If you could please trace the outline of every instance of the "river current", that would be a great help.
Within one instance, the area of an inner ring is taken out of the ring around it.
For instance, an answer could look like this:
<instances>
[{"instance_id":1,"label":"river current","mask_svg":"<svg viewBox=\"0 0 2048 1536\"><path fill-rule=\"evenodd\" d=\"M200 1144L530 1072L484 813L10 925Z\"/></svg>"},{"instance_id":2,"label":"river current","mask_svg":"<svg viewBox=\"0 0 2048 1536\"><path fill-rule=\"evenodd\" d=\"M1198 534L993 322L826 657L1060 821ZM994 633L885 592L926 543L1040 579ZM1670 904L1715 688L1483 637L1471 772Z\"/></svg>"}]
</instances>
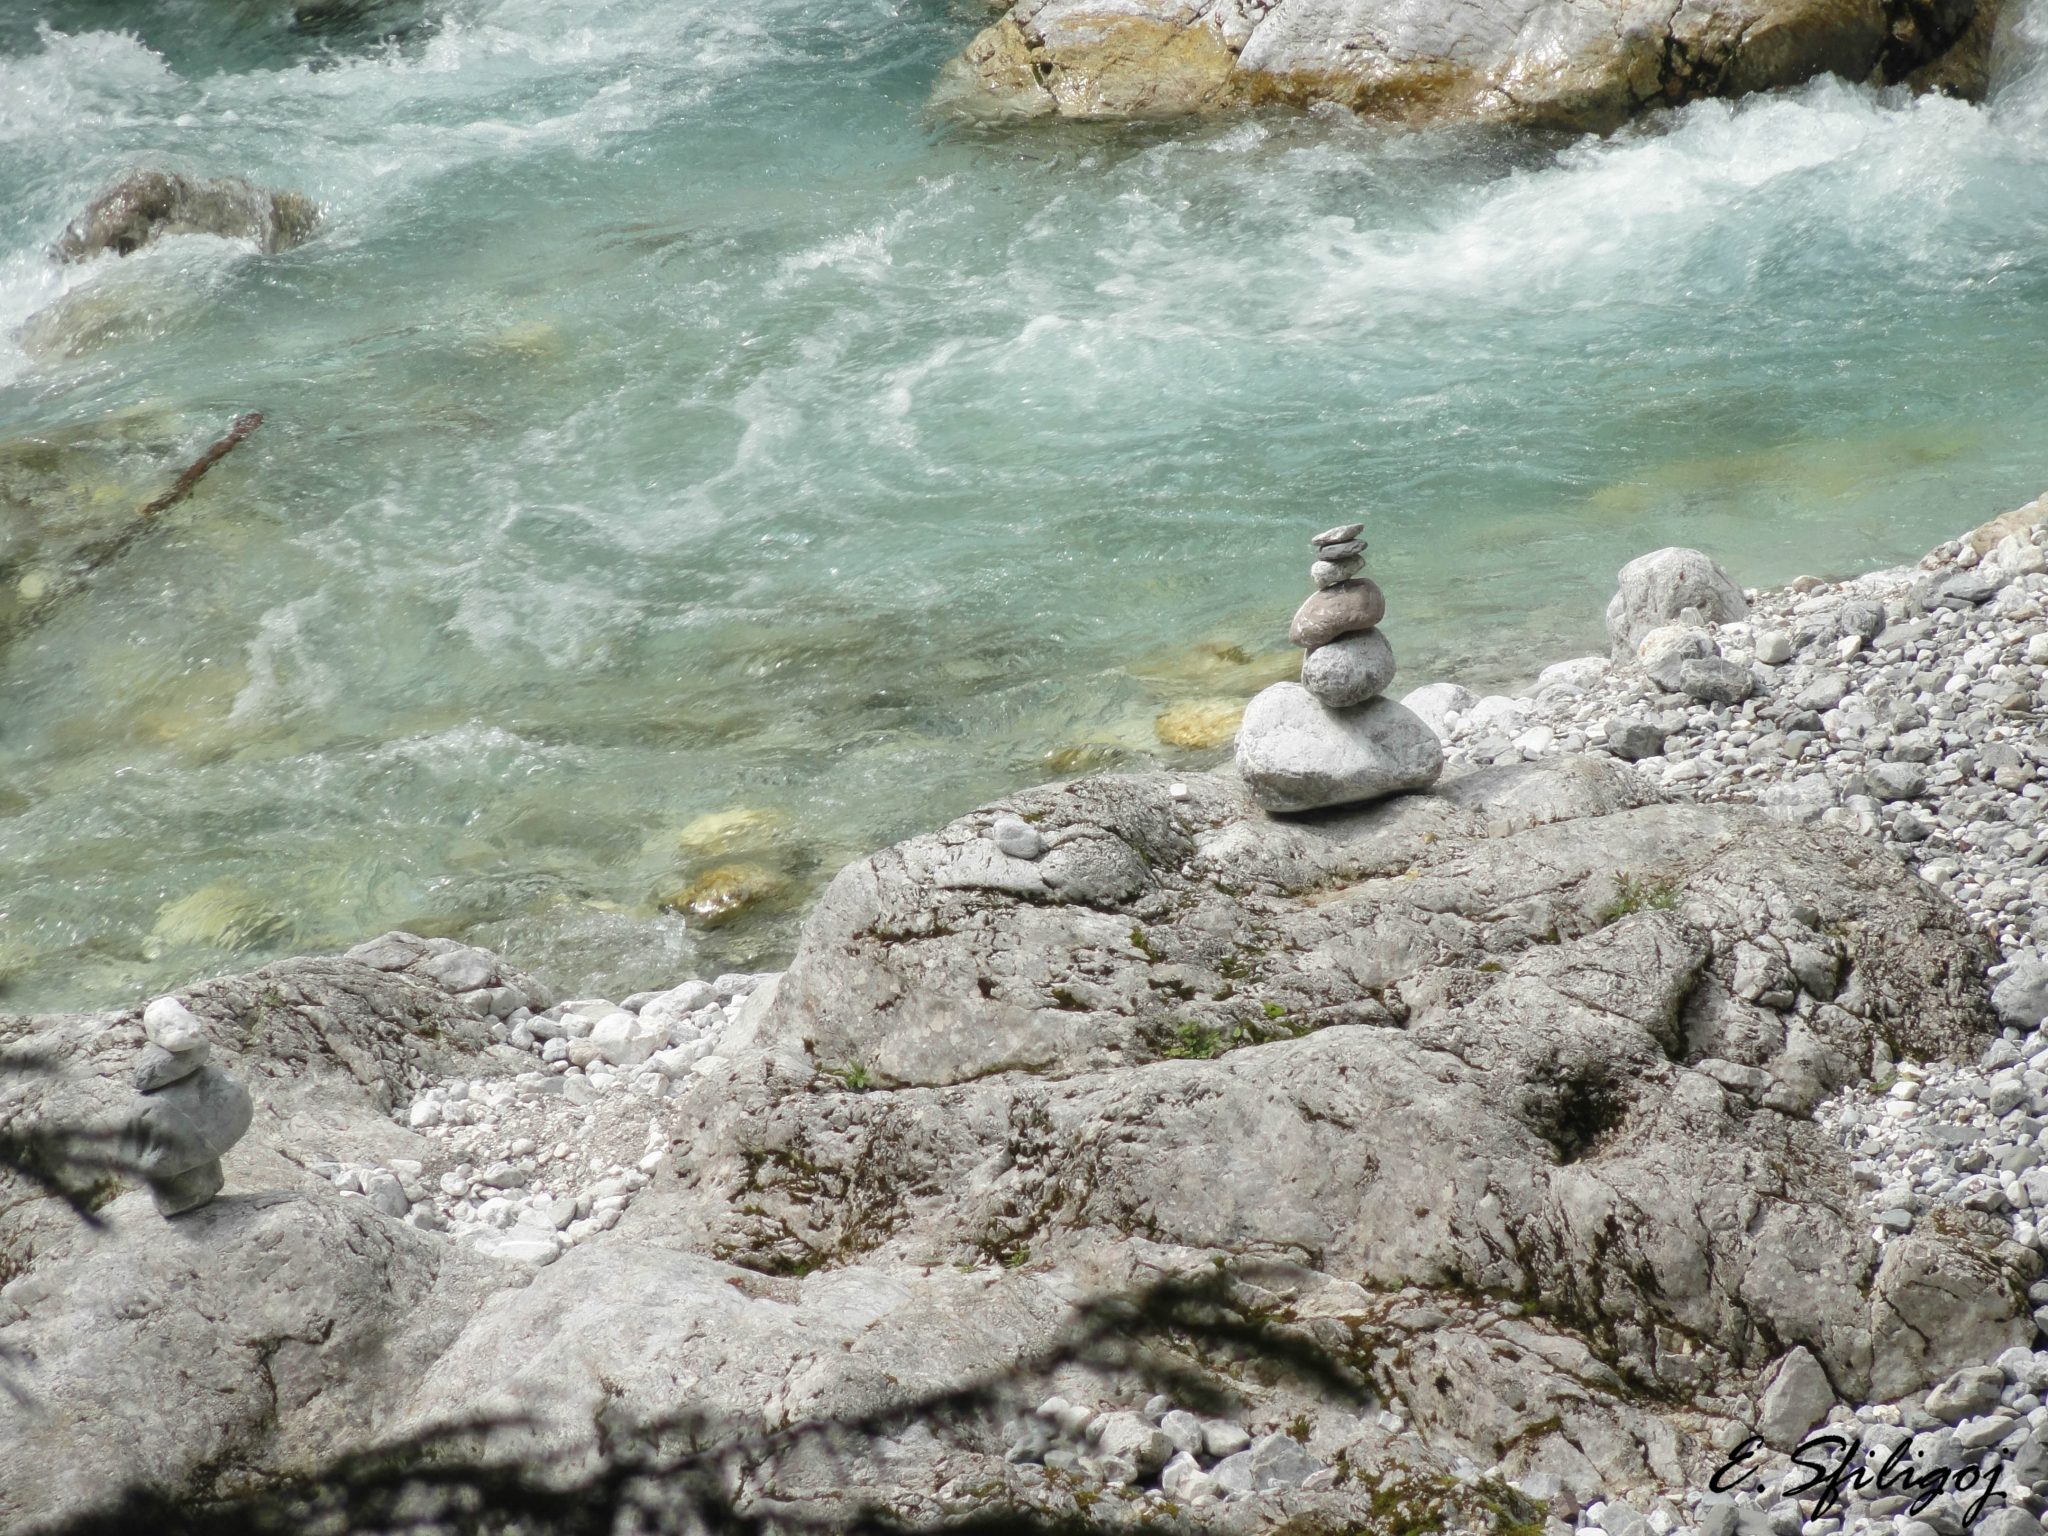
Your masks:
<instances>
[{"instance_id":1,"label":"river current","mask_svg":"<svg viewBox=\"0 0 2048 1536\"><path fill-rule=\"evenodd\" d=\"M267 420L148 536L0 649L0 1008L100 1005L401 926L493 944L563 987L626 990L787 957L797 911L841 862L1024 785L1101 766L1213 766L1230 708L1290 667L1283 626L1306 583L1307 534L1362 515L1405 689L1438 678L1486 689L1603 645L1599 615L1622 561L1669 542L1708 549L1749 586L1895 564L2048 486L2048 7L2018 16L1985 106L1821 81L1788 93L1667 112L1605 140L1389 130L1326 111L1160 126L957 127L925 111L936 70L988 17L973 0L410 0L310 26L262 0L24 0L0 13L0 571L18 599L61 579L76 550L117 530L246 410ZM47 247L99 186L139 163L304 191L326 210L312 242L274 257L206 236L63 267Z\"/></svg>"}]
</instances>

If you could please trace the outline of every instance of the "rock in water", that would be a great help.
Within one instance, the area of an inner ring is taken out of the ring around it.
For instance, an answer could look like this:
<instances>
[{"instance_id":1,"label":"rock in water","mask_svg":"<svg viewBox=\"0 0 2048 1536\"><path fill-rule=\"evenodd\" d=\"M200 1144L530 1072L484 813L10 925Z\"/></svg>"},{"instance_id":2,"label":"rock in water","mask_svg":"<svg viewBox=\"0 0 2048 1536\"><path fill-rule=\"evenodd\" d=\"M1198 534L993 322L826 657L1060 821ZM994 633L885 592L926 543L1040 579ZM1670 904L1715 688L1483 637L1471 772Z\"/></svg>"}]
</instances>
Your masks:
<instances>
[{"instance_id":1,"label":"rock in water","mask_svg":"<svg viewBox=\"0 0 2048 1536\"><path fill-rule=\"evenodd\" d=\"M1607 131L1650 107L1792 85L1829 71L1855 81L1938 83L1961 94L1981 94L1998 0L1965 0L1940 11L1918 11L1914 27L1895 33L1884 0L1701 0L1696 5L1649 7L1618 0L1490 0L1479 6L1432 0L1133 0L1015 0L942 74L936 98L943 107L977 116L1151 117L1288 103L1334 102L1361 115L1405 122L1476 121Z\"/></svg>"},{"instance_id":2,"label":"rock in water","mask_svg":"<svg viewBox=\"0 0 2048 1536\"><path fill-rule=\"evenodd\" d=\"M1248 707L1238 738L1237 765L1260 807L1272 812L1298 812L1370 799L1432 785L1442 773L1444 759L1440 739L1417 714L1383 697L1341 712L1328 709L1300 684L1280 683L1259 694Z\"/></svg>"},{"instance_id":3,"label":"rock in water","mask_svg":"<svg viewBox=\"0 0 2048 1536\"><path fill-rule=\"evenodd\" d=\"M1308 649L1325 645L1346 635L1375 627L1385 615L1385 600L1380 588L1369 579L1362 578L1315 591L1300 605L1289 627L1289 639L1293 644Z\"/></svg>"},{"instance_id":4,"label":"rock in water","mask_svg":"<svg viewBox=\"0 0 2048 1536\"><path fill-rule=\"evenodd\" d=\"M1301 672L1301 685L1328 707L1341 708L1358 705L1385 692L1396 671L1392 648L1377 628L1356 633L1312 650L1304 657Z\"/></svg>"},{"instance_id":5,"label":"rock in water","mask_svg":"<svg viewBox=\"0 0 2048 1536\"><path fill-rule=\"evenodd\" d=\"M1720 565L1700 551L1670 546L1629 561L1617 574L1618 589L1607 608L1606 625L1616 660L1630 659L1651 630L1681 621L1688 610L1697 610L1692 626L1745 619L1750 611L1741 591Z\"/></svg>"},{"instance_id":6,"label":"rock in water","mask_svg":"<svg viewBox=\"0 0 2048 1536\"><path fill-rule=\"evenodd\" d=\"M265 191L235 177L201 182L175 173L147 170L130 173L98 195L66 229L55 245L55 254L64 261L81 261L110 250L121 257L135 253L165 235L198 233L254 241L266 255L287 249L306 241L319 221L317 205L299 193Z\"/></svg>"}]
</instances>

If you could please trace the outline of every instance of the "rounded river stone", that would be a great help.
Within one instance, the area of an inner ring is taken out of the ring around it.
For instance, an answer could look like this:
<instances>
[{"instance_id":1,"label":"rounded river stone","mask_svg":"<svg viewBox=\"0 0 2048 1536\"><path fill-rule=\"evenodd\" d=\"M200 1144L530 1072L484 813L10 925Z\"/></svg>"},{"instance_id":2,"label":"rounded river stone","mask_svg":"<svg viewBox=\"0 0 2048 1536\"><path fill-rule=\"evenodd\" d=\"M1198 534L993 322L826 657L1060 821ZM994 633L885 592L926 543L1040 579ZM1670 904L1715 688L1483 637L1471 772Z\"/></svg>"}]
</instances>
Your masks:
<instances>
[{"instance_id":1,"label":"rounded river stone","mask_svg":"<svg viewBox=\"0 0 2048 1536\"><path fill-rule=\"evenodd\" d=\"M1343 636L1376 627L1385 614L1385 600L1380 588L1368 578L1360 578L1313 592L1299 607L1290 625L1289 638L1293 644L1308 649L1325 645Z\"/></svg>"}]
</instances>

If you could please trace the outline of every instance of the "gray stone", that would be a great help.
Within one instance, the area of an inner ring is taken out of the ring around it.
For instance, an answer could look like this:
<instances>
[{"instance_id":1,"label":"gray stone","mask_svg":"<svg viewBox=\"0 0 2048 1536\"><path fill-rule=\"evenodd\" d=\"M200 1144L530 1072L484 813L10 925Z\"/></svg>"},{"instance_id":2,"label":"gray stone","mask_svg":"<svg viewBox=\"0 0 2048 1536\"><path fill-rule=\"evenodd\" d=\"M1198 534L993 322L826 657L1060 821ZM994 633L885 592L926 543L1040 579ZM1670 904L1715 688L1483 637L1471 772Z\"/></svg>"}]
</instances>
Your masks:
<instances>
[{"instance_id":1,"label":"gray stone","mask_svg":"<svg viewBox=\"0 0 2048 1536\"><path fill-rule=\"evenodd\" d=\"M1242 1425L1224 1419L1209 1419L1202 1422L1204 1451L1213 1458L1223 1459L1247 1449L1251 1443L1251 1436Z\"/></svg>"},{"instance_id":2,"label":"gray stone","mask_svg":"<svg viewBox=\"0 0 2048 1536\"><path fill-rule=\"evenodd\" d=\"M1263 690L1248 706L1237 739L1235 764L1261 806L1271 812L1297 812L1362 802L1430 786L1443 772L1441 741L1418 716L1384 697L1341 712L1329 710L1299 684L1280 683Z\"/></svg>"},{"instance_id":3,"label":"gray stone","mask_svg":"<svg viewBox=\"0 0 2048 1536\"><path fill-rule=\"evenodd\" d=\"M1854 635L1866 641L1874 641L1886 628L1886 614L1882 604L1865 600L1853 600L1843 604L1836 610L1835 621L1838 632L1844 636Z\"/></svg>"},{"instance_id":4,"label":"gray stone","mask_svg":"<svg viewBox=\"0 0 2048 1536\"><path fill-rule=\"evenodd\" d=\"M146 1045L136 1059L132 1080L138 1092L148 1093L192 1074L209 1061L210 1045L202 1039L196 1047L183 1051L171 1051L153 1043Z\"/></svg>"},{"instance_id":5,"label":"gray stone","mask_svg":"<svg viewBox=\"0 0 2048 1536\"><path fill-rule=\"evenodd\" d=\"M1103 1456L1117 1458L1129 1463L1138 1478L1148 1477L1162 1468L1173 1454L1174 1445L1165 1433L1136 1413L1114 1411L1102 1415L1091 1427L1090 1432Z\"/></svg>"},{"instance_id":6,"label":"gray stone","mask_svg":"<svg viewBox=\"0 0 2048 1536\"><path fill-rule=\"evenodd\" d=\"M1980 1517L1972 1529L1975 1536L2042 1536L2042 1527L2036 1516L2025 1509L2009 1504L2004 1504L1993 1508Z\"/></svg>"},{"instance_id":7,"label":"gray stone","mask_svg":"<svg viewBox=\"0 0 2048 1536\"><path fill-rule=\"evenodd\" d=\"M1362 556L1347 559L1334 561L1319 560L1311 564L1310 575L1313 583L1319 590L1338 586L1352 579L1363 568Z\"/></svg>"},{"instance_id":8,"label":"gray stone","mask_svg":"<svg viewBox=\"0 0 2048 1536\"><path fill-rule=\"evenodd\" d=\"M1301 670L1301 685L1329 708L1349 708L1383 693L1395 674L1395 662L1392 650L1383 633L1376 628L1349 635L1305 653Z\"/></svg>"},{"instance_id":9,"label":"gray stone","mask_svg":"<svg viewBox=\"0 0 2048 1536\"><path fill-rule=\"evenodd\" d=\"M469 992L492 986L498 979L495 958L484 951L470 948L459 948L444 954L432 956L417 964L417 972L438 982L453 992Z\"/></svg>"},{"instance_id":10,"label":"gray stone","mask_svg":"<svg viewBox=\"0 0 2048 1536\"><path fill-rule=\"evenodd\" d=\"M1193 1455L1200 1454L1204 1448L1204 1433L1201 1421L1192 1413L1176 1409L1163 1414L1159 1422L1159 1428L1176 1450Z\"/></svg>"},{"instance_id":11,"label":"gray stone","mask_svg":"<svg viewBox=\"0 0 2048 1536\"><path fill-rule=\"evenodd\" d=\"M1654 723L1636 719L1610 719L1605 726L1607 744L1617 757L1630 762L1663 754L1667 733Z\"/></svg>"},{"instance_id":12,"label":"gray stone","mask_svg":"<svg viewBox=\"0 0 2048 1536\"><path fill-rule=\"evenodd\" d=\"M1000 850L1007 856L1028 861L1040 858L1045 850L1044 839L1031 824L1014 815L1005 814L997 817L990 827L990 835Z\"/></svg>"},{"instance_id":13,"label":"gray stone","mask_svg":"<svg viewBox=\"0 0 2048 1536\"><path fill-rule=\"evenodd\" d=\"M1449 734L1447 718L1452 713L1462 714L1472 708L1478 699L1468 690L1453 683L1439 682L1424 685L1413 690L1400 701L1402 705L1422 719L1440 739Z\"/></svg>"},{"instance_id":14,"label":"gray stone","mask_svg":"<svg viewBox=\"0 0 2048 1536\"><path fill-rule=\"evenodd\" d=\"M1703 628L1681 625L1664 625L1644 635L1634 656L1643 671L1657 686L1667 692L1677 691L1681 686L1681 669L1687 661L1715 656L1718 650L1712 636Z\"/></svg>"},{"instance_id":15,"label":"gray stone","mask_svg":"<svg viewBox=\"0 0 2048 1536\"><path fill-rule=\"evenodd\" d=\"M1362 540L1353 540L1320 547L1318 551L1318 560L1328 562L1339 562L1362 558L1366 546Z\"/></svg>"},{"instance_id":16,"label":"gray stone","mask_svg":"<svg viewBox=\"0 0 2048 1536\"><path fill-rule=\"evenodd\" d=\"M1796 697L1796 703L1801 709L1822 712L1836 709L1851 690L1849 680L1841 674L1831 673L1819 677L1804 687Z\"/></svg>"},{"instance_id":17,"label":"gray stone","mask_svg":"<svg viewBox=\"0 0 2048 1536\"><path fill-rule=\"evenodd\" d=\"M1254 1441L1249 1449L1224 1458L1209 1473L1221 1487L1232 1493L1269 1491L1274 1489L1298 1487L1309 1477L1322 1469L1322 1465L1297 1441L1285 1434L1269 1434Z\"/></svg>"},{"instance_id":18,"label":"gray stone","mask_svg":"<svg viewBox=\"0 0 2048 1536\"><path fill-rule=\"evenodd\" d=\"M1975 1452L1986 1450L2007 1440L2022 1426L2020 1420L2004 1414L1994 1413L1964 1421L1957 1426L1955 1432L1955 1443L1964 1450Z\"/></svg>"},{"instance_id":19,"label":"gray stone","mask_svg":"<svg viewBox=\"0 0 2048 1536\"><path fill-rule=\"evenodd\" d=\"M2008 973L1992 990L1991 1003L2003 1024L2030 1032L2048 1020L2048 962L2035 955L2023 955L2014 961Z\"/></svg>"},{"instance_id":20,"label":"gray stone","mask_svg":"<svg viewBox=\"0 0 2048 1536\"><path fill-rule=\"evenodd\" d=\"M211 1064L139 1098L123 1131L123 1157L140 1176L153 1181L169 1179L220 1158L250 1127L254 1105L246 1089L219 1067Z\"/></svg>"},{"instance_id":21,"label":"gray stone","mask_svg":"<svg viewBox=\"0 0 2048 1536\"><path fill-rule=\"evenodd\" d=\"M1682 620L1689 610L1698 614L1698 624L1723 623L1746 618L1749 610L1741 591L1718 564L1700 551L1669 546L1634 559L1622 567L1617 576L1618 589L1607 610L1606 625L1616 659L1634 658L1644 638L1654 629Z\"/></svg>"},{"instance_id":22,"label":"gray stone","mask_svg":"<svg viewBox=\"0 0 2048 1536\"><path fill-rule=\"evenodd\" d=\"M1332 546L1339 546L1358 541L1364 529L1364 522L1356 522L1330 528L1313 537L1310 542L1312 550L1326 551Z\"/></svg>"},{"instance_id":23,"label":"gray stone","mask_svg":"<svg viewBox=\"0 0 2048 1536\"><path fill-rule=\"evenodd\" d=\"M406 1196L398 1178L381 1170L365 1179L364 1195L373 1208L391 1217L402 1218L407 1214L411 1203Z\"/></svg>"},{"instance_id":24,"label":"gray stone","mask_svg":"<svg viewBox=\"0 0 2048 1536\"><path fill-rule=\"evenodd\" d=\"M1921 599L1927 606L1967 610L1983 604L1996 595L2003 583L2000 572L1989 569L1958 571L1935 578L1920 590Z\"/></svg>"},{"instance_id":25,"label":"gray stone","mask_svg":"<svg viewBox=\"0 0 2048 1536\"><path fill-rule=\"evenodd\" d=\"M1204 1476L1202 1469L1195 1455L1182 1449L1172 1457L1160 1473L1160 1489L1170 1499L1184 1499L1190 1479Z\"/></svg>"},{"instance_id":26,"label":"gray stone","mask_svg":"<svg viewBox=\"0 0 2048 1536\"><path fill-rule=\"evenodd\" d=\"M1298 608L1289 626L1289 642L1306 650L1325 645L1345 635L1376 627L1385 615L1385 600L1380 588L1369 579L1360 578L1314 592Z\"/></svg>"},{"instance_id":27,"label":"gray stone","mask_svg":"<svg viewBox=\"0 0 2048 1536\"><path fill-rule=\"evenodd\" d=\"M319 219L316 204L298 193L265 191L233 177L205 182L160 170L133 171L97 195L56 241L55 254L64 261L80 261L104 252L126 257L167 235L198 233L253 241L267 254L287 249L308 239Z\"/></svg>"},{"instance_id":28,"label":"gray stone","mask_svg":"<svg viewBox=\"0 0 2048 1536\"><path fill-rule=\"evenodd\" d=\"M1678 667L1679 689L1691 697L1707 703L1736 704L1749 697L1755 688L1755 680L1749 668L1721 657L1711 656L1683 660Z\"/></svg>"},{"instance_id":29,"label":"gray stone","mask_svg":"<svg viewBox=\"0 0 2048 1536\"><path fill-rule=\"evenodd\" d=\"M1618 1500L1605 1501L1597 1522L1599 1529L1608 1536L1653 1536L1652 1529L1645 1517L1629 1504Z\"/></svg>"},{"instance_id":30,"label":"gray stone","mask_svg":"<svg viewBox=\"0 0 2048 1536\"><path fill-rule=\"evenodd\" d=\"M1759 1402L1757 1430L1769 1444L1781 1450L1793 1449L1835 1404L1835 1393L1820 1364L1806 1347L1796 1347L1785 1355Z\"/></svg>"},{"instance_id":31,"label":"gray stone","mask_svg":"<svg viewBox=\"0 0 2048 1536\"><path fill-rule=\"evenodd\" d=\"M1916 798L1924 793L1926 786L1926 774L1917 764L1902 762L1881 762L1867 766L1864 776L1871 794L1882 802L1894 802Z\"/></svg>"},{"instance_id":32,"label":"gray stone","mask_svg":"<svg viewBox=\"0 0 2048 1536\"><path fill-rule=\"evenodd\" d=\"M1927 1411L1943 1422L1953 1425L1964 1419L1980 1415L1997 1406L2004 1383L2004 1373L1994 1366L1971 1366L1954 1373L1928 1393L1926 1404Z\"/></svg>"},{"instance_id":33,"label":"gray stone","mask_svg":"<svg viewBox=\"0 0 2048 1536\"><path fill-rule=\"evenodd\" d=\"M1754 651L1757 660L1766 665L1774 666L1781 665L1790 660L1794 650L1791 637L1782 630L1771 629L1760 632L1755 636Z\"/></svg>"},{"instance_id":34,"label":"gray stone","mask_svg":"<svg viewBox=\"0 0 2048 1536\"><path fill-rule=\"evenodd\" d=\"M414 935L398 931L393 931L344 951L342 958L380 971L393 972L406 970L428 953L425 941Z\"/></svg>"}]
</instances>

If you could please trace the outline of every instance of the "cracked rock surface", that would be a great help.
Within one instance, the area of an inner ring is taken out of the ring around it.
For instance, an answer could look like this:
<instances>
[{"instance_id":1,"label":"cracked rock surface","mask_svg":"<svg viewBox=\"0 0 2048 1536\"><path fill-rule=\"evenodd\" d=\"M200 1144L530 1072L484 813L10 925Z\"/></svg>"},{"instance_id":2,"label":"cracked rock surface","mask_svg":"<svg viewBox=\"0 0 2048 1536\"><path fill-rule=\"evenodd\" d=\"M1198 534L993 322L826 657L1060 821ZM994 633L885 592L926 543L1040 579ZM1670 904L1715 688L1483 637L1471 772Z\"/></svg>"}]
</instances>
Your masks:
<instances>
[{"instance_id":1,"label":"cracked rock surface","mask_svg":"<svg viewBox=\"0 0 2048 1536\"><path fill-rule=\"evenodd\" d=\"M854 1488L922 1518L1008 1500L1071 1511L1076 1490L1247 1531L1296 1517L1360 1519L1399 1486L1442 1519L1504 1479L1613 1491L1694 1481L1768 1409L1904 1396L2031 1338L2039 1260L1993 1212L1959 1209L1901 1230L1871 1223L1867 1189L1814 1106L1898 1058L1974 1060L1995 1031L1983 994L1989 944L1879 848L1845 830L1783 827L1749 806L1668 803L1627 766L1586 757L1481 769L1382 804L1275 822L1230 778L1101 777L1034 790L847 867L807 921L797 958L779 980L665 993L721 1014L663 1090L540 1094L557 1147L661 1144L620 1213L534 1268L437 1229L401 1185L450 1188L539 1063L509 1038L573 1018L487 954L399 936L182 993L256 1103L254 1127L227 1157L228 1192L166 1230L139 1190L112 1199L100 1234L18 1190L0 1191L0 1334L45 1416L0 1443L0 1521L40 1520L140 1476L186 1490L457 1414L518 1409L542 1446L587 1448L610 1420L697 1409L769 1418L877 1408L1019 1362L1052 1344L1080 1297L1169 1275L1236 1270L1257 1309L1333 1349L1372 1389L1360 1411L1331 1408L1221 1357L1195 1360L1236 1398L1229 1423L1206 1428L1112 1371L1024 1382L1009 1420L917 1428L836 1461L777 1458L740 1491L829 1513ZM0 1022L0 1038L54 1054L63 1075L8 1086L0 1116L117 1112L142 1030L136 1014ZM529 1143L485 1182L567 1176ZM1027 858L992 835L1010 817L1037 835ZM449 1131L421 1103L487 1107ZM1797 1388L1766 1394L1801 1350Z\"/></svg>"}]
</instances>

